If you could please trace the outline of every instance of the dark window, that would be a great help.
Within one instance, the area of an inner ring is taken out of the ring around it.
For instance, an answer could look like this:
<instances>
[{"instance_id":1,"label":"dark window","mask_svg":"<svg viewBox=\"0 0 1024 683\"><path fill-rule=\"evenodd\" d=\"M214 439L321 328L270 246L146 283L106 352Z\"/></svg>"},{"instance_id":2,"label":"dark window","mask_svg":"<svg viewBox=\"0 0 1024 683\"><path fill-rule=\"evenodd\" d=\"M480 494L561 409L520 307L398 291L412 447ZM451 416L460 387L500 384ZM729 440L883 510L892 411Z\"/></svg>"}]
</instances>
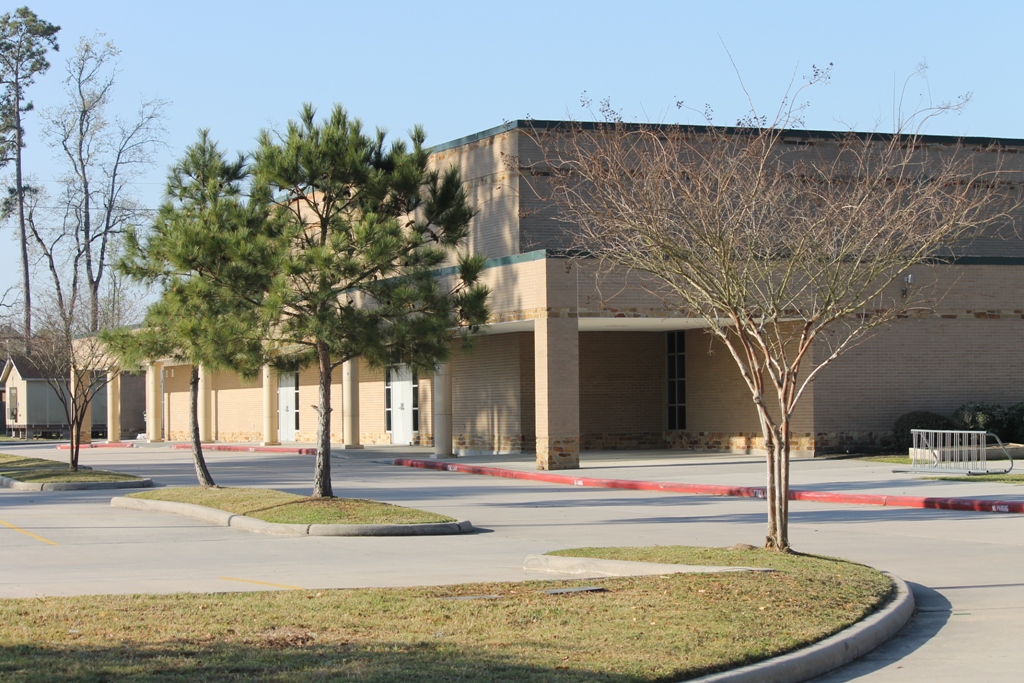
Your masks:
<instances>
[{"instance_id":1,"label":"dark window","mask_svg":"<svg viewBox=\"0 0 1024 683\"><path fill-rule=\"evenodd\" d=\"M685 371L685 331L680 331L667 332L667 425L669 430L686 430Z\"/></svg>"}]
</instances>

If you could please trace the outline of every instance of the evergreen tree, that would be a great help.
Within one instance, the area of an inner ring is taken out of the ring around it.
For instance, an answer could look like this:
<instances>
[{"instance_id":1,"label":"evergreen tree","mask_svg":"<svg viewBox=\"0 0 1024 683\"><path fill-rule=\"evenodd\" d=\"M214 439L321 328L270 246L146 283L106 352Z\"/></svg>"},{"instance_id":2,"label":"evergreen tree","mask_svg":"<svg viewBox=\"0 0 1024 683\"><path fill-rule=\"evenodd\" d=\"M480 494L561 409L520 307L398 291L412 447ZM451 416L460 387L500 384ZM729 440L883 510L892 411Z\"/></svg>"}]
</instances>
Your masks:
<instances>
[{"instance_id":1,"label":"evergreen tree","mask_svg":"<svg viewBox=\"0 0 1024 683\"><path fill-rule=\"evenodd\" d=\"M170 173L164 202L150 231L143 238L133 231L128 232L126 255L118 267L123 273L143 283L162 286L161 298L149 307L141 329L104 332L103 339L125 364L137 365L144 360L169 357L192 365L190 384L190 431L196 471L200 486L215 486L203 457L198 418L199 370L227 369L255 378L264 362L264 342L268 334L260 310L261 294L268 289L275 245L262 234L269 224L267 194L256 191L246 202L241 190L250 173L243 157L229 162L204 129Z\"/></svg>"},{"instance_id":2,"label":"evergreen tree","mask_svg":"<svg viewBox=\"0 0 1024 683\"><path fill-rule=\"evenodd\" d=\"M36 75L44 73L50 65L45 56L49 49L59 50L56 35L60 28L41 19L26 6L0 16L0 86L4 87L0 95L0 124L2 131L0 146L3 164L15 160L15 185L13 189L17 200L24 297L23 333L25 341L25 352L29 352L29 340L32 334L31 297L25 206L26 187L23 181L22 151L25 145L24 140L23 115L33 109L32 102L25 102L25 91L33 82Z\"/></svg>"},{"instance_id":3,"label":"evergreen tree","mask_svg":"<svg viewBox=\"0 0 1024 683\"><path fill-rule=\"evenodd\" d=\"M280 349L303 349L293 355L300 364L316 364L319 372L317 455L312 497L333 497L330 466L331 380L334 367L359 355L376 365L406 364L430 370L448 357L454 330L464 330L487 321L487 288L478 282L484 257L458 256L455 276L438 277L437 268L450 260L465 240L473 212L467 200L458 168L430 169L421 126L410 131L411 147L401 140L386 144L384 130L366 136L358 119L350 118L341 106L335 106L325 121L317 121L312 105L304 105L298 121L291 121L283 133L262 132L255 156L255 176L273 192L272 219L281 221L277 251L278 263L264 305L266 320L272 320L272 343Z\"/></svg>"}]
</instances>

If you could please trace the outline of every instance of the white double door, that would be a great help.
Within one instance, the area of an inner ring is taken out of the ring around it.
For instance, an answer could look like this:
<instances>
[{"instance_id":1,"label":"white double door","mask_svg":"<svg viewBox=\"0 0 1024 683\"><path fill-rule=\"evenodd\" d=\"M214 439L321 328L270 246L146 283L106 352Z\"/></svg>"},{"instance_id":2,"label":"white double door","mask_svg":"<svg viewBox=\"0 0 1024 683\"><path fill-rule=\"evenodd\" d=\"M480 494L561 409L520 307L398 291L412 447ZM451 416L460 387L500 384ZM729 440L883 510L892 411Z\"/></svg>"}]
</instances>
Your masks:
<instances>
[{"instance_id":1,"label":"white double door","mask_svg":"<svg viewBox=\"0 0 1024 683\"><path fill-rule=\"evenodd\" d=\"M297 400L298 388L298 372L280 372L278 378L279 442L291 442L295 441L298 424L298 404Z\"/></svg>"},{"instance_id":2,"label":"white double door","mask_svg":"<svg viewBox=\"0 0 1024 683\"><path fill-rule=\"evenodd\" d=\"M388 370L390 379L391 405L391 435L393 444L409 445L413 443L414 429L413 419L414 405L414 386L412 370L407 365L399 365Z\"/></svg>"}]
</instances>

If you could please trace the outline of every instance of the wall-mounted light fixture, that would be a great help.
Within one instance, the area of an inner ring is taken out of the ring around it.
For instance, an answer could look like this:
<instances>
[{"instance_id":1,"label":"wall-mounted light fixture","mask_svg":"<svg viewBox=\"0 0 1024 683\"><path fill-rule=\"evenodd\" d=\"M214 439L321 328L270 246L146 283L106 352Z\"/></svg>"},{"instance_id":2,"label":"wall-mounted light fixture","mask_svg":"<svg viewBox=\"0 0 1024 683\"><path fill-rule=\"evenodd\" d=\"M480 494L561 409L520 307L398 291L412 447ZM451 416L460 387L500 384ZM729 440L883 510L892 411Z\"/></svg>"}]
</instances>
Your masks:
<instances>
[{"instance_id":1,"label":"wall-mounted light fixture","mask_svg":"<svg viewBox=\"0 0 1024 683\"><path fill-rule=\"evenodd\" d=\"M901 289L901 296L905 299L908 295L909 290L913 282L913 275L908 273L903 279L904 285Z\"/></svg>"}]
</instances>

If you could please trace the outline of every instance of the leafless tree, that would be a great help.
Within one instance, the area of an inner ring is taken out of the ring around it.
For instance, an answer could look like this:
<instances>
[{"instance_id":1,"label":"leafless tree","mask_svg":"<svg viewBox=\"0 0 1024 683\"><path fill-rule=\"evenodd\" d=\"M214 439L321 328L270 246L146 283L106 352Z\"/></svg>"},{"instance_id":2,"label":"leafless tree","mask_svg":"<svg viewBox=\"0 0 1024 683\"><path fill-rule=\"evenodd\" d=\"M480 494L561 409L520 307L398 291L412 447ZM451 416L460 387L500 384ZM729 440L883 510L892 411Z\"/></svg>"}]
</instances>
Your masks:
<instances>
[{"instance_id":1,"label":"leafless tree","mask_svg":"<svg viewBox=\"0 0 1024 683\"><path fill-rule=\"evenodd\" d=\"M565 219L576 227L577 247L609 266L634 272L678 311L703 320L707 330L725 344L752 396L766 449L768 520L766 547L788 551L788 512L792 415L799 399L821 370L881 325L906 314L911 301L898 281L909 267L943 261L957 243L1009 219L1010 207L1019 206L1020 170L1012 174L1003 168L1000 145L931 144L919 131L896 130L895 134L828 134L817 138L790 130L800 111L787 104L772 124L756 114L739 121L737 127L635 125L617 120L534 129L533 136L547 156L533 176L544 178Z\"/></svg>"},{"instance_id":2,"label":"leafless tree","mask_svg":"<svg viewBox=\"0 0 1024 683\"><path fill-rule=\"evenodd\" d=\"M108 111L117 76L116 59L120 51L110 42L101 43L102 33L92 38L82 38L66 67L65 88L68 99L66 105L44 111L45 134L65 163L66 173L60 178L61 190L55 201L60 234L65 235L66 249L74 253L82 282L89 309L89 330L95 332L101 328L103 288L118 240L128 226L149 220L151 216L132 195L132 182L137 174L152 163L155 150L163 143L163 113L167 103L161 100L143 101L134 117L126 120L109 116Z\"/></svg>"},{"instance_id":3,"label":"leafless tree","mask_svg":"<svg viewBox=\"0 0 1024 683\"><path fill-rule=\"evenodd\" d=\"M31 360L52 390L62 406L71 436L71 446L69 452L69 469L74 472L78 469L80 450L83 441L87 442L92 430L91 410L94 399L104 390L110 379L118 375L120 370L96 335L89 333L87 316L79 315L78 319L63 316L56 304L55 297L51 291L48 299L41 301L42 306L37 311L40 325L32 341L33 354Z\"/></svg>"}]
</instances>

